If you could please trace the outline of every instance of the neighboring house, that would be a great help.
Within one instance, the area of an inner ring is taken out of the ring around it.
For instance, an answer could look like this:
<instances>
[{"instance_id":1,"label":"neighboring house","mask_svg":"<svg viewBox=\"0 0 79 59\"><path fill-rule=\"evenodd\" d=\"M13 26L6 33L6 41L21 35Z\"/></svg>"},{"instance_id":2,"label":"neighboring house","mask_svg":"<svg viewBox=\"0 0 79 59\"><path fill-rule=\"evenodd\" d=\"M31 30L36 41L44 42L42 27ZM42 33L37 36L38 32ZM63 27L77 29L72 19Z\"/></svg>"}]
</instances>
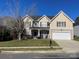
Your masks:
<instances>
[{"instance_id":1,"label":"neighboring house","mask_svg":"<svg viewBox=\"0 0 79 59\"><path fill-rule=\"evenodd\" d=\"M74 21L62 11L60 11L57 15L53 17L52 15L52 18L49 16L44 15L40 17L36 17L36 18L32 16L26 16L24 20L25 27L27 35L30 35L34 37L47 38L55 40L69 40L73 39L74 34L73 31L73 25ZM28 30L28 34L27 32Z\"/></svg>"},{"instance_id":2,"label":"neighboring house","mask_svg":"<svg viewBox=\"0 0 79 59\"><path fill-rule=\"evenodd\" d=\"M74 35L79 37L79 25L75 26L74 27Z\"/></svg>"}]
</instances>

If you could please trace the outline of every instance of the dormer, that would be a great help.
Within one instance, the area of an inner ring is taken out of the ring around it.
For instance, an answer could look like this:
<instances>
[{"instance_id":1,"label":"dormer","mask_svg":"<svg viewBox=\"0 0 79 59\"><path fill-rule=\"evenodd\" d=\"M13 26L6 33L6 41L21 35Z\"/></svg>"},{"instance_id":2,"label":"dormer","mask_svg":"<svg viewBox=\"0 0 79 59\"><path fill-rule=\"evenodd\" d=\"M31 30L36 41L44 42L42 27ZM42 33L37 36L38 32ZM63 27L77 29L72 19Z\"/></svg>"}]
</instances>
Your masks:
<instances>
[{"instance_id":1,"label":"dormer","mask_svg":"<svg viewBox=\"0 0 79 59\"><path fill-rule=\"evenodd\" d=\"M50 19L45 15L44 15L38 19L39 23L39 26L42 27L49 27L49 25Z\"/></svg>"},{"instance_id":2,"label":"dormer","mask_svg":"<svg viewBox=\"0 0 79 59\"><path fill-rule=\"evenodd\" d=\"M25 27L32 27L33 19L28 15L27 14L24 18L23 22L24 20L24 23Z\"/></svg>"}]
</instances>

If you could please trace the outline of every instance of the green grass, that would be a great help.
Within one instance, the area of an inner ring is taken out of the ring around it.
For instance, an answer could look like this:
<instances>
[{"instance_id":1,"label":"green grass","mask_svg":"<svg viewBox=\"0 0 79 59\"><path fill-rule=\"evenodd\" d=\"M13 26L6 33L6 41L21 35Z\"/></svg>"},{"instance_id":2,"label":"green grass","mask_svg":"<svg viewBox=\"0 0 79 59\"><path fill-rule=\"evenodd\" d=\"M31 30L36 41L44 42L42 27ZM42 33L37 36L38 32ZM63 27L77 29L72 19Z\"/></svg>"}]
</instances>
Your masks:
<instances>
[{"instance_id":1,"label":"green grass","mask_svg":"<svg viewBox=\"0 0 79 59\"><path fill-rule=\"evenodd\" d=\"M54 50L58 50L63 48L16 48L14 49L0 49L0 51L40 51L38 50L43 51L44 50L45 51Z\"/></svg>"},{"instance_id":2,"label":"green grass","mask_svg":"<svg viewBox=\"0 0 79 59\"><path fill-rule=\"evenodd\" d=\"M17 40L14 40L10 41L0 42L0 47L20 47L33 46L49 46L49 40L44 40L40 39L36 40L29 39L27 40L19 40L21 41ZM58 46L58 44L54 41L52 41L52 46Z\"/></svg>"}]
</instances>

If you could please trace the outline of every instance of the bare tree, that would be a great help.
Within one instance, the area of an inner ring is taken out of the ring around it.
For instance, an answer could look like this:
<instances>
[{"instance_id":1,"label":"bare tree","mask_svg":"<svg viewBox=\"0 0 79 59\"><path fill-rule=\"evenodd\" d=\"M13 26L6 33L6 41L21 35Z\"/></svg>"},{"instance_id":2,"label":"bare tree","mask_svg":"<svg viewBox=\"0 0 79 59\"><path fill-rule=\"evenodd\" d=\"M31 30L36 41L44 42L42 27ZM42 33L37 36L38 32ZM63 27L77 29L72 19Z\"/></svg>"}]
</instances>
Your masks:
<instances>
[{"instance_id":1,"label":"bare tree","mask_svg":"<svg viewBox=\"0 0 79 59\"><path fill-rule=\"evenodd\" d=\"M29 6L31 7L27 9L26 14L28 14L30 16L35 16L36 15L38 11L37 10L36 3L32 4L32 6Z\"/></svg>"},{"instance_id":2,"label":"bare tree","mask_svg":"<svg viewBox=\"0 0 79 59\"><path fill-rule=\"evenodd\" d=\"M5 25L9 28L12 30L10 31L16 31L18 33L15 33L19 35L17 36L19 41L20 39L21 41L21 36L24 30L23 18L20 16L19 9L19 0L7 0L7 6L9 10L8 10L11 15L14 19L10 19L9 21L9 19L5 21Z\"/></svg>"},{"instance_id":3,"label":"bare tree","mask_svg":"<svg viewBox=\"0 0 79 59\"><path fill-rule=\"evenodd\" d=\"M8 10L11 15L11 16L15 18L16 19L7 21L8 26L7 24L7 26L12 30L15 30L17 32L18 36L17 36L19 41L20 39L21 41L21 36L24 30L24 21L23 23L24 16L23 18L20 14L20 9L19 0L7 0L7 6L9 10ZM36 5L37 4L33 4L31 8L28 8L28 10L25 9L25 13L29 15L33 15L36 14L36 9L35 11Z\"/></svg>"}]
</instances>

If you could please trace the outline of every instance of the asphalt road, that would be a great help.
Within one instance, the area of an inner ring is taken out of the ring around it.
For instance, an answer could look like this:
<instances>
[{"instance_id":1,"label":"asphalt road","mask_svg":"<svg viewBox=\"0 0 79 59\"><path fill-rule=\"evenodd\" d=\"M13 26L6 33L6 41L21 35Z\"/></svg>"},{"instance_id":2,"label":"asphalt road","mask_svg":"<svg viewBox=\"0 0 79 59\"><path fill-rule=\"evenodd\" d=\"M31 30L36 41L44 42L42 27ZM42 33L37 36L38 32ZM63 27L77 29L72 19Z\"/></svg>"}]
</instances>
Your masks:
<instances>
[{"instance_id":1,"label":"asphalt road","mask_svg":"<svg viewBox=\"0 0 79 59\"><path fill-rule=\"evenodd\" d=\"M65 54L61 53L55 54L56 53L52 54L54 53L50 54L39 54L33 53L30 53L26 54L0 54L0 59L64 59L62 58L67 59L73 59L71 58L76 59L79 57L79 54L78 53L74 54Z\"/></svg>"}]
</instances>

